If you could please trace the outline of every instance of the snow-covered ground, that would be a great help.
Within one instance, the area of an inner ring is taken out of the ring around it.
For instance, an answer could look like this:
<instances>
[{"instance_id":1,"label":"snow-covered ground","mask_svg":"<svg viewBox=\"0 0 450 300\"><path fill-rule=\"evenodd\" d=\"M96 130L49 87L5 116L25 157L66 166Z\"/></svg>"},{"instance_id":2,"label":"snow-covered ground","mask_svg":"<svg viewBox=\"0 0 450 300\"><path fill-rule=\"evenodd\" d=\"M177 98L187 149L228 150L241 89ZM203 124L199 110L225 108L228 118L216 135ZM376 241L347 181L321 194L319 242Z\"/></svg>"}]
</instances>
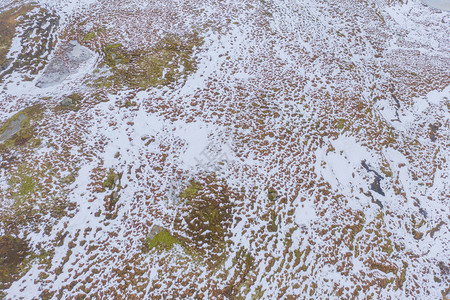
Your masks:
<instances>
[{"instance_id":1,"label":"snow-covered ground","mask_svg":"<svg viewBox=\"0 0 450 300\"><path fill-rule=\"evenodd\" d=\"M0 237L13 236L29 243L27 254L19 266L8 266L15 277L0 287L6 299L72 298L203 299L342 299L446 299L450 293L449 170L450 32L448 12L432 9L418 1L307 1L293 0L201 1L53 1L41 0L25 14L35 20L48 15L58 19L52 26L19 20L9 54L11 71L2 78L0 100L0 128L22 110L22 129L0 145ZM43 48L33 44L37 72L20 65L29 37L28 32L47 37ZM149 248L148 237L155 225L166 229L174 246ZM38 84L55 71L55 65L62 71L51 84ZM421 1L445 10L447 1ZM22 2L0 4L2 11ZM133 81L135 76L154 81Z\"/></svg>"}]
</instances>

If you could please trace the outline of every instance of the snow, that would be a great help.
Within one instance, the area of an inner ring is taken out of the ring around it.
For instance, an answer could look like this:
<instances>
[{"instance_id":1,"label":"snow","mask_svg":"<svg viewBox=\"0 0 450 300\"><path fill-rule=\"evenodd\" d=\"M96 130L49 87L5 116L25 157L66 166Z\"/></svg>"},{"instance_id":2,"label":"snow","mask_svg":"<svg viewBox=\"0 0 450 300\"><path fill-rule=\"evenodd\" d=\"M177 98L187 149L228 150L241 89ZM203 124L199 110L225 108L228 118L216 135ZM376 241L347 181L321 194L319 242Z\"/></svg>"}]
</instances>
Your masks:
<instances>
[{"instance_id":1,"label":"snow","mask_svg":"<svg viewBox=\"0 0 450 300\"><path fill-rule=\"evenodd\" d=\"M307 226L313 222L317 219L317 216L315 211L314 204L311 200L306 202L298 203L298 205L296 209L295 222L300 226L305 225Z\"/></svg>"},{"instance_id":2,"label":"snow","mask_svg":"<svg viewBox=\"0 0 450 300\"><path fill-rule=\"evenodd\" d=\"M140 45L143 36L129 34L141 31L140 24L128 24L114 14L123 10L134 17L157 8L157 20L169 19L171 24L154 24L155 28L183 29L197 23L204 43L197 51L197 69L178 85L135 90L126 87L111 89L88 85L101 58L100 45L75 45L73 54L83 61L70 76L52 86L42 88L14 73L4 85L0 105L2 122L33 102L43 104L45 111L43 120L35 123L36 135L43 140L38 149L17 148L14 153L20 161L42 170L47 165L56 180L74 173L75 181L60 189L60 184L49 183L50 194L62 195L77 205L74 215L57 220L49 233L24 229L34 251L39 244L54 251L47 281L39 279L43 269L38 261L6 291L9 298L38 297L42 290L63 291L64 297L73 298L85 279L92 278L94 283L84 283L95 293L117 292L118 297L152 298L177 292L185 298L191 290L195 298L214 298L213 294L232 286L236 296L250 299L258 293L265 299L280 297L282 290L294 298L313 294L318 298L331 297L340 288L348 299L357 287L371 286L360 298L373 293L374 298L409 298L414 288L419 298L439 296L444 284L435 283L431 274L442 277L437 262L449 263L449 233L445 224L432 236L429 232L450 214L448 201L449 187L450 154L447 147L450 88L444 73L448 58L448 29L444 24L445 13L430 9L416 1L388 5L380 0L372 7L357 1L318 2L313 5L306 1L193 2L175 1L156 3L145 1L103 2L88 0L53 1L41 0L40 4L55 9L62 19L58 34L81 15L89 13L103 18L95 21L122 34L130 45ZM177 216L190 206L186 201L166 201L178 196L189 180L210 175L238 194L233 200L232 221L224 247L224 258L210 271L211 256L197 254L184 244L167 251L142 252L142 242L153 224L168 228L175 237L187 234L173 225ZM105 175L110 169L121 175L115 218L107 219L105 199L114 191L102 187ZM62 96L79 92L83 97L78 105L64 110L58 104ZM396 289L394 284L380 288L386 278L398 279L404 262L409 263L403 288ZM0 168L0 196L9 197L9 174ZM371 267L373 262L395 265L400 271L387 274ZM372 190L375 171L382 179L380 183L384 196ZM428 127L438 121L443 125L436 131L435 141L430 140ZM21 50L20 40L15 38L9 57L14 58ZM382 248L388 239L395 247L390 256ZM279 196L275 201L268 199L269 188L274 188ZM64 242L56 245L58 233L68 232ZM98 26L93 22L82 28L92 30ZM68 41L59 41L55 49L61 49ZM335 125L342 119L346 120L343 129ZM76 284L72 291L66 288L73 280ZM63 265L70 247L72 254ZM414 231L424 234L417 240ZM122 105L130 100L136 105ZM416 59L412 52L424 56Z\"/></svg>"},{"instance_id":3,"label":"snow","mask_svg":"<svg viewBox=\"0 0 450 300\"><path fill-rule=\"evenodd\" d=\"M420 0L425 4L435 8L447 11L450 11L450 1L448 0Z\"/></svg>"}]
</instances>

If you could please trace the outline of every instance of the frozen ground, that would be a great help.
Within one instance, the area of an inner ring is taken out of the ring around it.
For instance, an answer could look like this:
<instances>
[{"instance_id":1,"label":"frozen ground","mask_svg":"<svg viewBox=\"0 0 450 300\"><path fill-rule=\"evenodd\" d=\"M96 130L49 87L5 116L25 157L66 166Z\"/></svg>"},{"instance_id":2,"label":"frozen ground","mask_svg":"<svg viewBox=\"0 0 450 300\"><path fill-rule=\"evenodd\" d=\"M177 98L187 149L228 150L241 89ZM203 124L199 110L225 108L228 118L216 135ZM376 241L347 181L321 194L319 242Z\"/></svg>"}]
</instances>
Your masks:
<instances>
[{"instance_id":1,"label":"frozen ground","mask_svg":"<svg viewBox=\"0 0 450 300\"><path fill-rule=\"evenodd\" d=\"M137 298L146 299L447 299L450 295L449 166L450 40L449 13L426 6L420 1L302 1L298 0L234 1L129 1L40 1L28 7L24 1L0 3L1 20L11 20L12 8L26 7L25 13L14 20L15 31L6 58L9 64L1 79L0 113L0 297L7 299ZM13 252L15 260L3 259Z\"/></svg>"}]
</instances>

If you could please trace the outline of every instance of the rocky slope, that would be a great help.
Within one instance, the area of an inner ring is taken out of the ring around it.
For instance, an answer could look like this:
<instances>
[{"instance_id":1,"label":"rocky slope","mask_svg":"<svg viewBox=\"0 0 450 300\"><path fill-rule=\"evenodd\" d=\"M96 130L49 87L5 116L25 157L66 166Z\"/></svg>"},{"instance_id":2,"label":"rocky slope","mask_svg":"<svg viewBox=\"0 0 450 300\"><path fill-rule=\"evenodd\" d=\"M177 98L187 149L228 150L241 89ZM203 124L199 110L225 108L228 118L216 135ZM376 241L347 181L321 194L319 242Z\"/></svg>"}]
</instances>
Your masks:
<instances>
[{"instance_id":1,"label":"rocky slope","mask_svg":"<svg viewBox=\"0 0 450 300\"><path fill-rule=\"evenodd\" d=\"M0 11L0 297L7 299L320 299L448 299L450 291L449 113L450 105L450 15L414 0L330 0L326 1L262 0L231 1L145 0L41 0L33 2L1 0Z\"/></svg>"}]
</instances>

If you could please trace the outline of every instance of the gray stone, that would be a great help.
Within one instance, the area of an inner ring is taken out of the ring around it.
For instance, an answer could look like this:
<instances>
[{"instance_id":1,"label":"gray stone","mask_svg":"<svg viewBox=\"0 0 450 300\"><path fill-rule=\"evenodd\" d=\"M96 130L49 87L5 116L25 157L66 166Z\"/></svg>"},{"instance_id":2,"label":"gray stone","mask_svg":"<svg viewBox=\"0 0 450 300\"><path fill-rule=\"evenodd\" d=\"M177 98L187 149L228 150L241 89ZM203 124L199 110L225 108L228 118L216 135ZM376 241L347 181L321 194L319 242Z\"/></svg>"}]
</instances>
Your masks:
<instances>
[{"instance_id":1,"label":"gray stone","mask_svg":"<svg viewBox=\"0 0 450 300\"><path fill-rule=\"evenodd\" d=\"M64 99L59 103L63 106L67 107L73 105L73 99L72 99L68 97L64 97Z\"/></svg>"},{"instance_id":2,"label":"gray stone","mask_svg":"<svg viewBox=\"0 0 450 300\"><path fill-rule=\"evenodd\" d=\"M70 75L76 73L79 67L91 57L91 53L89 49L85 47L80 45L77 41L72 41L67 44L61 55L52 59L39 80L37 81L36 86L42 88L44 88L56 85L62 82Z\"/></svg>"},{"instance_id":3,"label":"gray stone","mask_svg":"<svg viewBox=\"0 0 450 300\"><path fill-rule=\"evenodd\" d=\"M2 133L0 135L0 143L6 141L20 131L22 127L22 122L26 120L27 116L23 113L19 114L14 120L12 120Z\"/></svg>"},{"instance_id":4,"label":"gray stone","mask_svg":"<svg viewBox=\"0 0 450 300\"><path fill-rule=\"evenodd\" d=\"M153 225L150 231L150 232L147 237L150 239L152 239L159 233L164 230L165 230L164 228L158 225Z\"/></svg>"}]
</instances>

